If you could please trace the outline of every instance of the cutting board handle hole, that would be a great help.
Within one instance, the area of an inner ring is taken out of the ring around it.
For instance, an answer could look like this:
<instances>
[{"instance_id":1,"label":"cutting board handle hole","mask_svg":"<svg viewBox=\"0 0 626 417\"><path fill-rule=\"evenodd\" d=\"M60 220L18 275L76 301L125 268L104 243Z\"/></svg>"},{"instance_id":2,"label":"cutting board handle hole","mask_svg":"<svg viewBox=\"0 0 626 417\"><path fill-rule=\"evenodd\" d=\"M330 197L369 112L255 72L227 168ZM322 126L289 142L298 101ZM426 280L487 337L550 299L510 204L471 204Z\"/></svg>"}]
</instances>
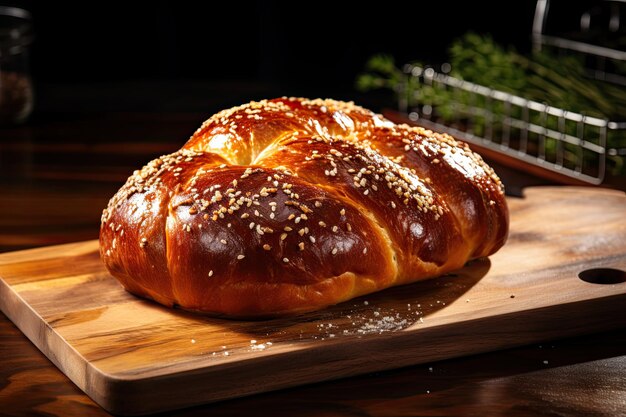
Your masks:
<instances>
[{"instance_id":1,"label":"cutting board handle hole","mask_svg":"<svg viewBox=\"0 0 626 417\"><path fill-rule=\"evenodd\" d=\"M626 282L626 271L610 268L594 268L592 269L588 269L583 271L578 274L579 278L584 281L595 284L616 284Z\"/></svg>"}]
</instances>

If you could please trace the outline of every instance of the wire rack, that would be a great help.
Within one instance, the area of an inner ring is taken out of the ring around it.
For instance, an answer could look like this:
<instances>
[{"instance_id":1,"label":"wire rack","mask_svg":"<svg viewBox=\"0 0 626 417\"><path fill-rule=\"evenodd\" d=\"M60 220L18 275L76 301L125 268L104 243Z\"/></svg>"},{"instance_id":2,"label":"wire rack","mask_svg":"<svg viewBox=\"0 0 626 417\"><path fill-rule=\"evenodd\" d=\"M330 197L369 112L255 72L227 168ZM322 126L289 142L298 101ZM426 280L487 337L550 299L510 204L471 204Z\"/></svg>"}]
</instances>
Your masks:
<instances>
[{"instance_id":1,"label":"wire rack","mask_svg":"<svg viewBox=\"0 0 626 417\"><path fill-rule=\"evenodd\" d=\"M485 147L521 160L591 184L601 184L605 176L607 156L626 155L626 149L607 148L607 137L626 134L626 124L588 116L534 101L459 79L436 71L432 68L424 68L412 65L405 65L404 70L407 76L405 85L400 86L399 109L407 114L409 119L433 130L444 131L459 139ZM434 103L411 94L419 93L422 87L432 87L439 91L448 91L453 98L451 104L454 118L443 118ZM414 88L408 89L410 77Z\"/></svg>"},{"instance_id":2,"label":"wire rack","mask_svg":"<svg viewBox=\"0 0 626 417\"><path fill-rule=\"evenodd\" d=\"M597 118L559 108L469 82L447 75L449 64L442 65L441 71L409 64L404 66L405 78L403 84L398 86L399 108L411 120L425 127L449 133L458 138L560 174L591 184L603 183L607 169L607 158L626 160L626 148L607 147L607 143L626 143L626 122ZM594 68L589 67L589 75L599 80L626 85L626 78L608 70L616 67L607 63L626 62L626 52L547 34L548 13L551 9L548 0L538 0L533 27L533 49L552 48L567 54L575 53L584 54L587 62L593 62ZM426 95L421 93L424 88L439 94L445 94L449 99L447 115L437 103L436 94ZM614 5L620 2L608 1L611 15L610 25L619 24L620 8ZM581 18L581 31L588 20L584 14Z\"/></svg>"}]
</instances>

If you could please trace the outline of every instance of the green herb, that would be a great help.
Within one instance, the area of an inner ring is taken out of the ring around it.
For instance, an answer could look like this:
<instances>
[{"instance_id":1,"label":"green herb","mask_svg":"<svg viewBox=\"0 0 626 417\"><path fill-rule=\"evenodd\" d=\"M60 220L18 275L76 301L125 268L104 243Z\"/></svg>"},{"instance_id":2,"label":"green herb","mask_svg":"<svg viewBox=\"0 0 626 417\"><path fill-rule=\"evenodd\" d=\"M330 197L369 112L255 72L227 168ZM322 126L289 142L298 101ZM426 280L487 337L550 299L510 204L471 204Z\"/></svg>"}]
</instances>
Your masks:
<instances>
[{"instance_id":1,"label":"green herb","mask_svg":"<svg viewBox=\"0 0 626 417\"><path fill-rule=\"evenodd\" d=\"M546 50L527 57L522 55L512 48L504 48L493 41L491 37L469 33L453 43L449 50L451 76L573 112L619 122L626 120L626 92L624 87L587 78L582 60L575 56L556 56ZM434 116L449 124L462 123L475 135L484 136L489 128L494 136L502 133L502 120L507 114L518 119L522 117L519 109L506 108L501 101L487 102L488 98L458 89L450 89L438 83L423 84L415 77L409 77L396 67L393 57L386 55L376 55L369 60L366 66L367 72L357 78L357 88L363 91L379 88L387 88L407 99L409 106L429 104L435 109ZM555 161L558 154L562 153L565 166L573 167L582 159L588 166L593 157L570 144L559 145L554 139L545 138L545 159ZM565 133L577 137L582 133L585 140L597 142L600 133L590 128L581 133L576 123L565 123ZM608 131L607 148L626 148L626 130ZM537 114L529 114L529 121L559 131L559 118ZM608 156L609 170L614 174L626 175L626 165L622 156ZM489 114L475 110L489 108Z\"/></svg>"}]
</instances>

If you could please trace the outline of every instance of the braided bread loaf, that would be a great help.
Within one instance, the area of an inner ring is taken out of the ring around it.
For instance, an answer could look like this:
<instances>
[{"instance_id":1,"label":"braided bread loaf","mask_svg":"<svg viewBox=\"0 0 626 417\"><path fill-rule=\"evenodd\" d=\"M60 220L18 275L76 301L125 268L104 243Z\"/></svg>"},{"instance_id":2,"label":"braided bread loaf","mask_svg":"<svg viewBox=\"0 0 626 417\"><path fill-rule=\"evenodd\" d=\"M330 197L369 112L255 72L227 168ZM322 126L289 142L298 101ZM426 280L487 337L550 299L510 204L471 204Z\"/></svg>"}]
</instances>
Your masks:
<instances>
[{"instance_id":1,"label":"braided bread loaf","mask_svg":"<svg viewBox=\"0 0 626 417\"><path fill-rule=\"evenodd\" d=\"M247 104L215 114L199 128L181 150L154 160L132 175L103 211L100 238L101 257L109 271L128 291L169 306L236 317L259 317L311 311L392 286L433 277L461 267L470 259L491 255L503 245L508 233L508 213L501 182L491 168L465 144L443 134L404 125L396 125L361 107L340 101L284 98Z\"/></svg>"}]
</instances>

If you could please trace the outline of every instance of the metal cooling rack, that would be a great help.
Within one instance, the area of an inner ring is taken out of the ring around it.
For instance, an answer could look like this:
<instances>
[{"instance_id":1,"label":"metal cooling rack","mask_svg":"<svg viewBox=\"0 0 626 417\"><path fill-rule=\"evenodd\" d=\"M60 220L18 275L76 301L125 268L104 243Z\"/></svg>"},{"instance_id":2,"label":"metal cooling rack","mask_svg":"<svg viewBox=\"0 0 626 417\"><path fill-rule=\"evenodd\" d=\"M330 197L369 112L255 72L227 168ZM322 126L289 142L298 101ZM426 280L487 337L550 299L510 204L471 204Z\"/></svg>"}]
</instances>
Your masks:
<instances>
[{"instance_id":1,"label":"metal cooling rack","mask_svg":"<svg viewBox=\"0 0 626 417\"><path fill-rule=\"evenodd\" d=\"M413 65L405 65L404 70L406 77L403 84L398 86L399 108L414 122L431 129L446 132L458 138L526 162L590 184L601 184L605 178L607 167L607 157L621 157L626 163L626 148L607 148L607 143L626 143L626 122L613 121L597 118L555 107L452 77L446 74L450 69L448 64L443 64L441 72ZM568 54L576 53L584 55L590 77L626 86L626 77L608 70L617 68L616 62L626 63L626 52L548 34L548 12L556 13L548 0L537 0L532 36L534 49L553 48L559 53ZM418 91L424 86L446 91L451 96L452 116L445 117L434 102L430 102ZM610 17L608 30L614 32L619 29L623 1L609 0L597 3L609 7ZM588 29L590 16L584 13L580 19L581 32Z\"/></svg>"},{"instance_id":2,"label":"metal cooling rack","mask_svg":"<svg viewBox=\"0 0 626 417\"><path fill-rule=\"evenodd\" d=\"M626 123L620 123L588 116L534 101L452 77L434 70L413 65L405 65L404 70L407 75L406 84L399 87L403 93L399 94L399 109L407 115L409 119L429 129L446 132L459 139L482 146L518 159L591 184L601 184L605 176L607 155L626 155L626 149L607 148L607 136L618 134L626 135ZM455 98L452 102L455 118L443 120L435 104L422 101L417 106L408 106L417 99L408 95L418 92L422 85L450 91ZM416 88L408 89L409 77Z\"/></svg>"}]
</instances>

